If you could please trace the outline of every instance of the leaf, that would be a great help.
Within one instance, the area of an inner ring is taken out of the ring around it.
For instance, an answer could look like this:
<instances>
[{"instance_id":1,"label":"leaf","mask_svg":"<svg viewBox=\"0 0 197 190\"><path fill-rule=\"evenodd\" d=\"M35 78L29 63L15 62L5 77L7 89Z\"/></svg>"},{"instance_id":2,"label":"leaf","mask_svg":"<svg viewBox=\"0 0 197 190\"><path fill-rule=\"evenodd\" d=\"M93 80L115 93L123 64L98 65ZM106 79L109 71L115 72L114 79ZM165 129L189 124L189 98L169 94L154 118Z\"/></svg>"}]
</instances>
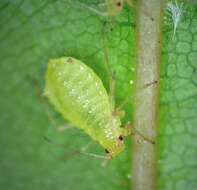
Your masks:
<instances>
[{"instance_id":1,"label":"leaf","mask_svg":"<svg viewBox=\"0 0 197 190\"><path fill-rule=\"evenodd\" d=\"M100 168L100 160L79 155L43 141L42 136L46 136L53 140L69 147L78 148L86 145L92 140L81 131L72 128L61 133L54 128L60 125L64 125L65 121L61 117L42 97L38 97L44 86L44 76L48 59L64 56L71 56L81 60L94 70L102 80L107 90L109 89L101 39L101 32L105 18L97 15L82 7L74 0L58 1L43 0L39 1L17 0L13 1L2 0L0 4L0 24L1 28L0 35L0 82L0 111L1 115L0 124L0 146L1 150L0 163L0 187L7 190L16 189L78 189L82 190L89 189L128 189L124 184L129 181L130 171L130 141L128 137L126 150L108 163L107 169ZM159 146L159 189L184 189L191 190L196 189L197 173L196 124L197 98L196 94L197 76L196 54L197 40L196 34L197 21L196 8L188 7L185 11L181 22L177 29L177 38L173 41L171 37L174 28L170 25L164 28L164 38L163 59L161 71L161 82ZM112 23L108 22L105 30L107 41L107 51L112 69L116 74L116 101L117 105L124 100L126 96L132 93L133 67L135 59L135 15L132 9L125 6L121 15L114 18ZM125 106L126 114L123 122L130 120L132 113L132 103ZM103 148L96 144L88 152L102 153ZM97 3L93 4L89 1L83 1L96 8ZM48 117L48 111L52 117Z\"/></svg>"},{"instance_id":2,"label":"leaf","mask_svg":"<svg viewBox=\"0 0 197 190\"><path fill-rule=\"evenodd\" d=\"M195 29L197 26L197 19L196 8L187 6L185 5L183 9L184 11L176 32L175 38L172 38L173 32L167 32L169 26L164 27L165 33L165 38L166 46L163 50L163 59L166 60L162 62L161 77L162 80L161 85L160 112L159 137L159 185L160 189L187 189L192 190L197 188L197 164L196 160L197 156L196 141L197 130L196 129L197 122L196 118L197 100L197 84L196 80L197 62L197 34Z\"/></svg>"}]
</instances>

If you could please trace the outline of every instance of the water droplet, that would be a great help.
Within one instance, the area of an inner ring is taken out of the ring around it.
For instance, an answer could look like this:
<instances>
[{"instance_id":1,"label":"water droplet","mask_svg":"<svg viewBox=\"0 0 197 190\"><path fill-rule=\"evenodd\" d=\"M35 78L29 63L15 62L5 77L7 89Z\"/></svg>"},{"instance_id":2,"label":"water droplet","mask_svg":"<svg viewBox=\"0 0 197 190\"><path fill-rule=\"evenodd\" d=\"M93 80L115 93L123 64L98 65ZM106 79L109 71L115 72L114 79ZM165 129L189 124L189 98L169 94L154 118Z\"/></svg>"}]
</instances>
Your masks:
<instances>
[{"instance_id":1,"label":"water droplet","mask_svg":"<svg viewBox=\"0 0 197 190\"><path fill-rule=\"evenodd\" d=\"M89 72L88 77L88 78L92 78L92 76Z\"/></svg>"},{"instance_id":2,"label":"water droplet","mask_svg":"<svg viewBox=\"0 0 197 190\"><path fill-rule=\"evenodd\" d=\"M82 105L83 108L87 108L88 104L87 105L86 103Z\"/></svg>"},{"instance_id":3,"label":"water droplet","mask_svg":"<svg viewBox=\"0 0 197 190\"><path fill-rule=\"evenodd\" d=\"M81 80L80 82L79 80L78 85L81 86L82 84Z\"/></svg>"},{"instance_id":4,"label":"water droplet","mask_svg":"<svg viewBox=\"0 0 197 190\"><path fill-rule=\"evenodd\" d=\"M139 139L136 141L140 144L144 144L144 140L143 139Z\"/></svg>"},{"instance_id":5,"label":"water droplet","mask_svg":"<svg viewBox=\"0 0 197 190\"><path fill-rule=\"evenodd\" d=\"M112 133L112 131L109 131L108 134L111 135Z\"/></svg>"},{"instance_id":6,"label":"water droplet","mask_svg":"<svg viewBox=\"0 0 197 190\"><path fill-rule=\"evenodd\" d=\"M69 91L69 95L71 95L75 94L76 89L75 91L75 89L71 89L71 91Z\"/></svg>"},{"instance_id":7,"label":"water droplet","mask_svg":"<svg viewBox=\"0 0 197 190\"><path fill-rule=\"evenodd\" d=\"M93 112L96 110L93 106L91 109L92 113Z\"/></svg>"},{"instance_id":8,"label":"water droplet","mask_svg":"<svg viewBox=\"0 0 197 190\"><path fill-rule=\"evenodd\" d=\"M128 82L132 85L134 83L133 80L131 80Z\"/></svg>"},{"instance_id":9,"label":"water droplet","mask_svg":"<svg viewBox=\"0 0 197 190\"><path fill-rule=\"evenodd\" d=\"M98 82L96 82L95 85L98 86Z\"/></svg>"},{"instance_id":10,"label":"water droplet","mask_svg":"<svg viewBox=\"0 0 197 190\"><path fill-rule=\"evenodd\" d=\"M90 94L89 93L88 89L86 89L86 95Z\"/></svg>"},{"instance_id":11,"label":"water droplet","mask_svg":"<svg viewBox=\"0 0 197 190\"><path fill-rule=\"evenodd\" d=\"M48 96L51 92L48 90L46 90L43 95L46 96Z\"/></svg>"},{"instance_id":12,"label":"water droplet","mask_svg":"<svg viewBox=\"0 0 197 190\"><path fill-rule=\"evenodd\" d=\"M99 126L102 126L103 122L102 120L100 123L99 121Z\"/></svg>"},{"instance_id":13,"label":"water droplet","mask_svg":"<svg viewBox=\"0 0 197 190\"><path fill-rule=\"evenodd\" d=\"M129 173L128 172L127 178L131 179L132 177L133 176Z\"/></svg>"},{"instance_id":14,"label":"water droplet","mask_svg":"<svg viewBox=\"0 0 197 190\"><path fill-rule=\"evenodd\" d=\"M129 69L132 71L135 71L135 68L133 67Z\"/></svg>"},{"instance_id":15,"label":"water droplet","mask_svg":"<svg viewBox=\"0 0 197 190\"><path fill-rule=\"evenodd\" d=\"M64 82L64 86L67 86L68 83L65 81Z\"/></svg>"},{"instance_id":16,"label":"water droplet","mask_svg":"<svg viewBox=\"0 0 197 190\"><path fill-rule=\"evenodd\" d=\"M84 70L84 67L82 66L80 66L80 70Z\"/></svg>"},{"instance_id":17,"label":"water droplet","mask_svg":"<svg viewBox=\"0 0 197 190\"><path fill-rule=\"evenodd\" d=\"M102 91L99 91L99 95L102 96L103 95Z\"/></svg>"},{"instance_id":18,"label":"water droplet","mask_svg":"<svg viewBox=\"0 0 197 190\"><path fill-rule=\"evenodd\" d=\"M85 100L85 102L82 106L83 108L87 108L89 103L89 100Z\"/></svg>"},{"instance_id":19,"label":"water droplet","mask_svg":"<svg viewBox=\"0 0 197 190\"><path fill-rule=\"evenodd\" d=\"M143 140L144 144L148 143L145 139L144 142Z\"/></svg>"}]
</instances>

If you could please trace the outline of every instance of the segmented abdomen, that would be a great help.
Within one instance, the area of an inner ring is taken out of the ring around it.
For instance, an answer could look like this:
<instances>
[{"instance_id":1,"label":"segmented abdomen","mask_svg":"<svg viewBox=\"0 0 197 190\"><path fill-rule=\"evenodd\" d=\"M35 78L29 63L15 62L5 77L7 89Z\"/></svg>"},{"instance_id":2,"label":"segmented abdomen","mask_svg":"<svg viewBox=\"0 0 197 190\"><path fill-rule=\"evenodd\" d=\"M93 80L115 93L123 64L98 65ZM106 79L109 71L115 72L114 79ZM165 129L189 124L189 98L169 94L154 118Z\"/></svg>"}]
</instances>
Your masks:
<instances>
[{"instance_id":1,"label":"segmented abdomen","mask_svg":"<svg viewBox=\"0 0 197 190\"><path fill-rule=\"evenodd\" d=\"M112 114L110 109L110 105L107 93L99 77L95 74L93 70L80 61L70 57L64 57L62 58L54 59L49 62L47 71L46 76L46 83L45 94L49 99L50 102L55 105L56 109L62 114L64 118L71 122L73 125L85 131L94 139L98 141L101 145L105 147L112 146L110 141L116 138L120 135L120 129L119 131L120 121L118 120L112 120Z\"/></svg>"}]
</instances>

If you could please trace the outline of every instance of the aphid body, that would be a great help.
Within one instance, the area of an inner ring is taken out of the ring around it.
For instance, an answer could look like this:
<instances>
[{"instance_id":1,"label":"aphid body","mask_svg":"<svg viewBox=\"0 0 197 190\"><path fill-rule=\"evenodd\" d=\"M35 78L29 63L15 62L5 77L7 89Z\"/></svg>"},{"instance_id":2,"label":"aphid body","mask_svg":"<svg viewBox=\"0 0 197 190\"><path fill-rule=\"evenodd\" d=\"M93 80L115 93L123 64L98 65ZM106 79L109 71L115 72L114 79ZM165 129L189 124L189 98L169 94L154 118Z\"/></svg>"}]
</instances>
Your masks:
<instances>
[{"instance_id":1,"label":"aphid body","mask_svg":"<svg viewBox=\"0 0 197 190\"><path fill-rule=\"evenodd\" d=\"M102 16L116 16L120 14L122 10L123 6L123 3L126 2L127 2L128 5L136 10L137 10L135 4L134 6L133 0L105 0L105 1L104 5L105 4L107 8L107 12L101 12L97 10L82 3L77 2L79 3L79 4L93 12ZM154 20L154 19L151 15L150 13L146 12L146 10L141 10L141 12L151 19L153 22Z\"/></svg>"},{"instance_id":2,"label":"aphid body","mask_svg":"<svg viewBox=\"0 0 197 190\"><path fill-rule=\"evenodd\" d=\"M122 10L123 6L124 0L105 0L105 3L103 3L106 7L107 8L107 12L101 12L96 9L93 8L86 5L82 3L78 2L79 4L93 12L102 16L115 16L120 14ZM129 5L130 7L134 7L132 0L125 0Z\"/></svg>"},{"instance_id":3,"label":"aphid body","mask_svg":"<svg viewBox=\"0 0 197 190\"><path fill-rule=\"evenodd\" d=\"M109 16L110 15L116 15L120 14L121 11L123 6L123 0L106 0L106 2Z\"/></svg>"},{"instance_id":4,"label":"aphid body","mask_svg":"<svg viewBox=\"0 0 197 190\"><path fill-rule=\"evenodd\" d=\"M44 92L44 95L46 95L51 103L55 106L56 110L61 113L63 117L76 127L83 130L95 140L99 142L106 150L107 153L112 157L116 156L119 153L124 149L124 145L123 140L121 136L123 132L121 126L120 128L121 123L119 115L113 114L113 105L110 101L107 93L100 78L95 74L95 72L81 61L70 57L63 57L61 58L53 59L49 62L46 74L46 84Z\"/></svg>"}]
</instances>

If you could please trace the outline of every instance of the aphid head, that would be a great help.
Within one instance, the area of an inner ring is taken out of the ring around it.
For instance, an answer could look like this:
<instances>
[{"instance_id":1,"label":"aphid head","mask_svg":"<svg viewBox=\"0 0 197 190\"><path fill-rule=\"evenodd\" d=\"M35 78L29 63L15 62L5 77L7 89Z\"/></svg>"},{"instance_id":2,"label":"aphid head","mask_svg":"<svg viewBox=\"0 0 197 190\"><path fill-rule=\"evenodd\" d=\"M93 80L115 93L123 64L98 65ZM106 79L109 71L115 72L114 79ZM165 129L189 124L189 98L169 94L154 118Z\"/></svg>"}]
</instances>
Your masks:
<instances>
[{"instance_id":1,"label":"aphid head","mask_svg":"<svg viewBox=\"0 0 197 190\"><path fill-rule=\"evenodd\" d=\"M107 4L108 10L109 15L116 15L120 14L121 11L123 6L123 0L107 0Z\"/></svg>"},{"instance_id":2,"label":"aphid head","mask_svg":"<svg viewBox=\"0 0 197 190\"><path fill-rule=\"evenodd\" d=\"M111 145L106 146L105 153L111 156L112 157L114 157L124 150L125 146L123 141L123 137L121 135L118 137L114 138L110 144Z\"/></svg>"}]
</instances>

